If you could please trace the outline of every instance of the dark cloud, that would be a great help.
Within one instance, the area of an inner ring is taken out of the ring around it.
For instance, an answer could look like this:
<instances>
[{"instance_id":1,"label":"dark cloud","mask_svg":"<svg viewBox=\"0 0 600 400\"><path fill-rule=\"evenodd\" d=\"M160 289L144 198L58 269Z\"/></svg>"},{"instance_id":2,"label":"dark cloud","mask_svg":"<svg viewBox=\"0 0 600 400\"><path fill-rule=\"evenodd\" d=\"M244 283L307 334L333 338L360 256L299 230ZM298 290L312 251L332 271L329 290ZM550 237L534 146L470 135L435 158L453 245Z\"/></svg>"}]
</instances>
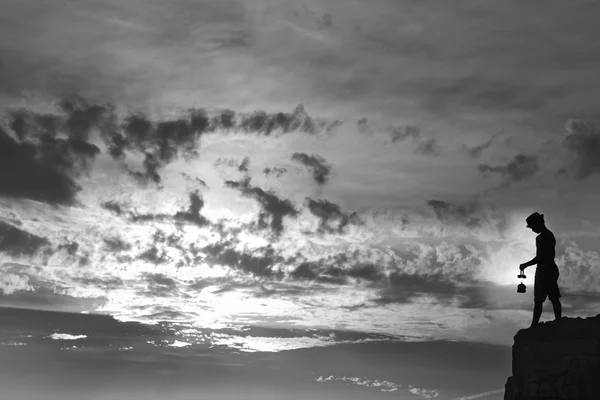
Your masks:
<instances>
[{"instance_id":1,"label":"dark cloud","mask_svg":"<svg viewBox=\"0 0 600 400\"><path fill-rule=\"evenodd\" d=\"M79 244L77 242L73 241L68 241L67 243L61 244L58 246L58 250L63 250L63 249L71 256L75 256L79 248Z\"/></svg>"},{"instance_id":2,"label":"dark cloud","mask_svg":"<svg viewBox=\"0 0 600 400\"><path fill-rule=\"evenodd\" d=\"M99 150L96 146L77 139L57 139L47 134L36 136L23 135L28 139L23 141L16 141L4 130L0 126L0 195L26 198L51 204L61 204L66 205L73 204L76 200L76 195L81 189L75 180L79 175L88 169Z\"/></svg>"},{"instance_id":3,"label":"dark cloud","mask_svg":"<svg viewBox=\"0 0 600 400\"><path fill-rule=\"evenodd\" d=\"M272 246L266 246L244 252L235 248L236 240L225 240L218 243L212 244L200 249L205 255L204 261L210 265L215 264L226 266L260 277L280 278L284 275L276 266L284 262L284 258L276 254Z\"/></svg>"},{"instance_id":4,"label":"dark cloud","mask_svg":"<svg viewBox=\"0 0 600 400\"><path fill-rule=\"evenodd\" d=\"M8 125L13 131L18 140L14 140L5 130L0 128L0 193L17 197L23 197L52 204L73 204L80 188L75 181L81 174L87 172L95 158L100 152L100 148L87 141L94 129L102 131L114 113L114 106L91 104L81 97L72 96L63 99L57 103L59 114L41 114L23 109L8 111Z\"/></svg>"},{"instance_id":5,"label":"dark cloud","mask_svg":"<svg viewBox=\"0 0 600 400\"><path fill-rule=\"evenodd\" d=\"M302 164L311 171L314 179L319 185L324 185L328 180L332 172L332 166L328 164L326 160L322 157L318 155L310 155L303 153L299 153L297 152L292 155L291 159L298 162Z\"/></svg>"},{"instance_id":6,"label":"dark cloud","mask_svg":"<svg viewBox=\"0 0 600 400\"><path fill-rule=\"evenodd\" d=\"M160 264L164 264L171 261L164 251L159 250L156 245L152 245L146 250L137 256L140 259L157 265Z\"/></svg>"},{"instance_id":7,"label":"dark cloud","mask_svg":"<svg viewBox=\"0 0 600 400\"><path fill-rule=\"evenodd\" d=\"M128 142L122 134L117 132L112 132L105 140L109 154L112 158L117 160L121 160L125 158L125 153L124 151L126 147Z\"/></svg>"},{"instance_id":8,"label":"dark cloud","mask_svg":"<svg viewBox=\"0 0 600 400\"><path fill-rule=\"evenodd\" d=\"M213 129L217 129L230 130L236 126L236 112L230 109L222 110L219 115L213 117L212 120Z\"/></svg>"},{"instance_id":9,"label":"dark cloud","mask_svg":"<svg viewBox=\"0 0 600 400\"><path fill-rule=\"evenodd\" d=\"M310 198L306 198L307 206L310 212L319 218L320 222L318 230L321 233L343 233L346 227L350 224L358 225L362 223L356 212L348 213L343 213L338 204L336 204L324 199L320 200L314 200Z\"/></svg>"},{"instance_id":10,"label":"dark cloud","mask_svg":"<svg viewBox=\"0 0 600 400\"><path fill-rule=\"evenodd\" d=\"M249 157L245 157L242 161L238 167L238 170L239 172L248 173L248 167L250 160L250 158Z\"/></svg>"},{"instance_id":11,"label":"dark cloud","mask_svg":"<svg viewBox=\"0 0 600 400\"><path fill-rule=\"evenodd\" d=\"M456 285L439 273L429 275L421 274L413 274L402 272L394 272L389 275L387 286L381 290L379 297L373 301L377 304L402 303L409 303L416 297L423 294L432 295L441 300L447 299L453 295L456 291Z\"/></svg>"},{"instance_id":12,"label":"dark cloud","mask_svg":"<svg viewBox=\"0 0 600 400\"><path fill-rule=\"evenodd\" d=\"M169 296L178 290L178 285L176 281L169 277L163 274L157 273L148 273L143 275L143 280L148 286L146 293L154 296L165 297Z\"/></svg>"},{"instance_id":13,"label":"dark cloud","mask_svg":"<svg viewBox=\"0 0 600 400\"><path fill-rule=\"evenodd\" d=\"M462 149L469 157L475 159L480 157L483 151L489 148L497 137L505 131L501 130L496 133L489 139L485 142L479 145L473 147L469 147L463 144Z\"/></svg>"},{"instance_id":14,"label":"dark cloud","mask_svg":"<svg viewBox=\"0 0 600 400\"><path fill-rule=\"evenodd\" d=\"M584 180L595 174L600 173L600 129L595 125L587 121L573 119L568 121L565 127L567 133L562 145L575 155L575 162L573 166L564 169L562 173L567 173L572 170L574 178L578 180Z\"/></svg>"},{"instance_id":15,"label":"dark cloud","mask_svg":"<svg viewBox=\"0 0 600 400\"><path fill-rule=\"evenodd\" d=\"M118 215L122 215L122 206L119 204L113 201L109 201L101 203L101 207L105 209L113 212Z\"/></svg>"},{"instance_id":16,"label":"dark cloud","mask_svg":"<svg viewBox=\"0 0 600 400\"><path fill-rule=\"evenodd\" d=\"M368 119L365 117L363 117L357 120L357 127L360 133L364 133L362 134L368 133L369 124L368 123Z\"/></svg>"},{"instance_id":17,"label":"dark cloud","mask_svg":"<svg viewBox=\"0 0 600 400\"><path fill-rule=\"evenodd\" d=\"M248 168L250 161L250 157L244 157L239 163L236 159L228 158L218 158L214 163L214 167L218 167L222 165L225 165L229 167L234 168L239 172L246 174L249 172Z\"/></svg>"},{"instance_id":18,"label":"dark cloud","mask_svg":"<svg viewBox=\"0 0 600 400\"><path fill-rule=\"evenodd\" d=\"M374 264L370 263L360 264L352 266L346 273L347 277L357 278L368 281L376 282L381 280L384 276L380 270Z\"/></svg>"},{"instance_id":19,"label":"dark cloud","mask_svg":"<svg viewBox=\"0 0 600 400\"><path fill-rule=\"evenodd\" d=\"M159 148L157 154L160 161L167 164L171 162L177 157L178 150L188 154L196 149L198 145L197 140L202 132L197 131L191 123L190 118L179 118L179 119L163 121L158 122L156 126L156 135Z\"/></svg>"},{"instance_id":20,"label":"dark cloud","mask_svg":"<svg viewBox=\"0 0 600 400\"><path fill-rule=\"evenodd\" d=\"M89 286L100 289L110 291L119 289L123 287L123 282L120 278L116 277L107 278L97 277L88 277L82 278L78 277L74 277L73 280L78 283L84 286Z\"/></svg>"},{"instance_id":21,"label":"dark cloud","mask_svg":"<svg viewBox=\"0 0 600 400\"><path fill-rule=\"evenodd\" d=\"M429 138L431 139L426 139L419 142L417 146L416 152L423 155L430 156L436 156L440 155L441 150L441 146L437 142L436 138Z\"/></svg>"},{"instance_id":22,"label":"dark cloud","mask_svg":"<svg viewBox=\"0 0 600 400\"><path fill-rule=\"evenodd\" d=\"M274 167L272 168L268 167L263 169L263 173L267 176L273 174L278 178L282 176L283 174L287 172L287 169L283 167Z\"/></svg>"},{"instance_id":23,"label":"dark cloud","mask_svg":"<svg viewBox=\"0 0 600 400\"><path fill-rule=\"evenodd\" d=\"M37 137L43 135L47 135L54 137L58 134L59 130L64 129L65 122L64 117L52 114L44 114L34 113L24 109L18 109L8 111L8 125L15 133L19 140L24 140L31 136Z\"/></svg>"},{"instance_id":24,"label":"dark cloud","mask_svg":"<svg viewBox=\"0 0 600 400\"><path fill-rule=\"evenodd\" d=\"M356 279L366 281L372 283L382 282L385 277L382 270L375 263L358 261L358 256L356 252L351 253L339 253L323 258L315 260L307 260L300 254L287 260L288 264L297 266L290 273L290 277L294 279L305 280L312 280L322 283L341 285L347 283L349 279Z\"/></svg>"},{"instance_id":25,"label":"dark cloud","mask_svg":"<svg viewBox=\"0 0 600 400\"><path fill-rule=\"evenodd\" d=\"M129 170L130 175L135 179L142 185L147 185L151 181L157 184L160 184L162 179L158 172L162 166L159 161L155 156L150 153L145 153L145 158L143 163L144 171L135 171Z\"/></svg>"},{"instance_id":26,"label":"dark cloud","mask_svg":"<svg viewBox=\"0 0 600 400\"><path fill-rule=\"evenodd\" d=\"M411 138L416 139L420 137L420 131L419 127L415 126L408 126L404 127L393 127L389 128L390 133L391 137L393 143L406 140L407 138Z\"/></svg>"},{"instance_id":27,"label":"dark cloud","mask_svg":"<svg viewBox=\"0 0 600 400\"><path fill-rule=\"evenodd\" d=\"M151 213L139 214L135 212L129 212L129 220L132 222L140 222L163 221L167 221L172 220L173 216L168 214L161 213L153 214Z\"/></svg>"},{"instance_id":28,"label":"dark cloud","mask_svg":"<svg viewBox=\"0 0 600 400\"><path fill-rule=\"evenodd\" d=\"M263 112L256 112L250 115L237 115L233 110L223 110L210 118L205 109L189 109L187 114L179 118L154 121L141 112L131 112L121 119L117 114L115 105L109 103L103 104L92 103L80 96L67 96L56 102L57 114L40 114L23 109L13 110L8 113L8 127L15 134L16 140L8 130L0 128L0 194L17 197L23 197L54 204L73 204L80 189L76 181L80 175L88 170L100 149L87 141L98 134L106 146L107 153L115 160L125 163L128 152L143 156L143 167L139 171L124 165L131 176L141 184L161 184L160 170L180 156L187 160L197 157L202 134L238 129L243 132L269 134L274 131L316 133L323 128L329 130L341 123L318 121L310 117L301 104L291 114L283 113L268 114ZM314 173L315 179L323 184L330 172L316 159L306 159ZM249 159L245 158L237 167L240 172L247 173Z\"/></svg>"},{"instance_id":29,"label":"dark cloud","mask_svg":"<svg viewBox=\"0 0 600 400\"><path fill-rule=\"evenodd\" d=\"M476 228L481 226L481 218L477 215L482 208L476 203L471 203L464 205L454 205L442 200L428 200L427 205L431 207L439 221L445 223L459 223L470 228Z\"/></svg>"},{"instance_id":30,"label":"dark cloud","mask_svg":"<svg viewBox=\"0 0 600 400\"><path fill-rule=\"evenodd\" d=\"M90 104L87 100L80 96L70 96L62 99L58 103L58 107L66 116L65 126L70 138L83 141L87 141L93 127L101 128L103 124L110 115L114 114L114 106L110 104L103 105L97 104Z\"/></svg>"},{"instance_id":31,"label":"dark cloud","mask_svg":"<svg viewBox=\"0 0 600 400\"><path fill-rule=\"evenodd\" d=\"M298 105L291 114L281 112L273 114L268 114L262 111L257 111L241 117L238 127L242 131L250 133L258 133L266 135L270 135L274 132L289 133L294 131L312 134L316 134L321 129L326 128L328 131L335 126L339 125L339 121L330 122L318 121L311 117L306 111L303 105Z\"/></svg>"},{"instance_id":32,"label":"dark cloud","mask_svg":"<svg viewBox=\"0 0 600 400\"><path fill-rule=\"evenodd\" d=\"M318 272L314 271L319 269L316 263L308 262L304 262L299 265L290 273L290 277L295 279L306 280L312 280L317 278Z\"/></svg>"},{"instance_id":33,"label":"dark cloud","mask_svg":"<svg viewBox=\"0 0 600 400\"><path fill-rule=\"evenodd\" d=\"M50 242L46 239L22 230L4 222L0 221L0 251L10 256L33 255L45 247L49 246Z\"/></svg>"},{"instance_id":34,"label":"dark cloud","mask_svg":"<svg viewBox=\"0 0 600 400\"><path fill-rule=\"evenodd\" d=\"M246 179L238 182L232 181L226 181L225 185L230 188L238 190L246 197L253 198L260 204L262 211L259 215L257 226L260 229L270 228L273 233L278 236L283 232L283 221L284 217L296 217L298 212L290 201L279 197L272 191L267 192L260 188L256 187L250 185L250 177Z\"/></svg>"},{"instance_id":35,"label":"dark cloud","mask_svg":"<svg viewBox=\"0 0 600 400\"><path fill-rule=\"evenodd\" d=\"M122 124L123 131L126 139L125 144L129 145L140 152L145 152L153 141L153 124L146 115L139 113L136 114L131 114L125 118Z\"/></svg>"},{"instance_id":36,"label":"dark cloud","mask_svg":"<svg viewBox=\"0 0 600 400\"><path fill-rule=\"evenodd\" d=\"M131 245L123 241L121 238L117 237L106 237L108 238L103 238L103 241L106 249L111 252L119 252L126 251L131 249Z\"/></svg>"},{"instance_id":37,"label":"dark cloud","mask_svg":"<svg viewBox=\"0 0 600 400\"><path fill-rule=\"evenodd\" d=\"M153 121L147 116L141 112L131 113L118 125L108 134L103 136L110 153L115 159L123 159L126 150L143 154L144 158L144 171L130 171L131 175L142 184L153 182L157 184L161 182L159 170L179 157L189 160L198 156L199 139L202 135L211 130L209 119L204 110L190 109L185 117L157 121Z\"/></svg>"},{"instance_id":38,"label":"dark cloud","mask_svg":"<svg viewBox=\"0 0 600 400\"><path fill-rule=\"evenodd\" d=\"M192 178L192 177L185 173L182 173L182 175L186 180L195 184L197 184L204 188L206 188L208 187L206 183L201 179L197 177Z\"/></svg>"},{"instance_id":39,"label":"dark cloud","mask_svg":"<svg viewBox=\"0 0 600 400\"><path fill-rule=\"evenodd\" d=\"M222 158L220 157L215 160L214 165L216 167L218 167L222 165L225 165L229 167L233 167L237 168L237 162L235 159L231 158Z\"/></svg>"},{"instance_id":40,"label":"dark cloud","mask_svg":"<svg viewBox=\"0 0 600 400\"><path fill-rule=\"evenodd\" d=\"M200 212L204 206L204 201L199 191L194 191L189 196L190 206L184 211L178 211L174 214L158 213L139 213L135 210L129 209L115 201L108 201L101 203L101 207L113 212L118 216L126 218L131 222L140 223L157 221L162 222L174 221L181 222L187 222L195 224L199 226L204 226L210 223Z\"/></svg>"},{"instance_id":41,"label":"dark cloud","mask_svg":"<svg viewBox=\"0 0 600 400\"><path fill-rule=\"evenodd\" d=\"M200 214L200 212L204 205L204 201L201 196L198 192L190 193L190 205L187 211L183 212L177 212L174 217L177 220L182 220L190 222L195 224L199 226L203 226L209 224L208 220Z\"/></svg>"},{"instance_id":42,"label":"dark cloud","mask_svg":"<svg viewBox=\"0 0 600 400\"><path fill-rule=\"evenodd\" d=\"M537 156L530 156L523 154L518 154L510 161L506 165L492 166L485 164L479 164L478 170L484 174L490 173L498 173L504 177L506 184L521 181L536 174L539 170L538 160Z\"/></svg>"}]
</instances>

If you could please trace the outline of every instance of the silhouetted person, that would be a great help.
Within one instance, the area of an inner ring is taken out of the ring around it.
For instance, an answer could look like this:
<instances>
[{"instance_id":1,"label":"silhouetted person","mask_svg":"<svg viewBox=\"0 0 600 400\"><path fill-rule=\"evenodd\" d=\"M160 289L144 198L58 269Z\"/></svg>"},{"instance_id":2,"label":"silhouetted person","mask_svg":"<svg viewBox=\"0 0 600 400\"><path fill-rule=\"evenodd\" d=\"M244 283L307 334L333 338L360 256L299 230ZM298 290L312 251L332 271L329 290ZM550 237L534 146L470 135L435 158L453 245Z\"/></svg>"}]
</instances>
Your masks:
<instances>
[{"instance_id":1,"label":"silhouetted person","mask_svg":"<svg viewBox=\"0 0 600 400\"><path fill-rule=\"evenodd\" d=\"M526 219L527 225L533 232L538 233L536 240L536 257L529 261L520 265L520 270L523 271L529 266L537 264L534 287L534 302L533 319L530 328L538 324L541 316L543 303L547 296L552 303L556 321L560 321L562 314L562 308L559 299L561 296L557 282L559 275L558 267L554 260L555 256L555 247L556 241L554 235L545 225L543 215L535 212Z\"/></svg>"}]
</instances>

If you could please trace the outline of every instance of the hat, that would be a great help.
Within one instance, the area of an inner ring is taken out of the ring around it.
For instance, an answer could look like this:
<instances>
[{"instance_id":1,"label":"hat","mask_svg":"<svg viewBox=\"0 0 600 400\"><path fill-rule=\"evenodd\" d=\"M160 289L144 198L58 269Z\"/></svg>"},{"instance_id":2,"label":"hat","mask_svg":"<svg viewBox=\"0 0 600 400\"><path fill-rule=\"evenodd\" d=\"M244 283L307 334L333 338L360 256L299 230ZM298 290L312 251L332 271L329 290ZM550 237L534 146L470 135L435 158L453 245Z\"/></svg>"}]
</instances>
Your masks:
<instances>
[{"instance_id":1,"label":"hat","mask_svg":"<svg viewBox=\"0 0 600 400\"><path fill-rule=\"evenodd\" d=\"M527 225L529 228L531 223L536 221L544 223L543 214L539 214L538 212L534 212L526 219Z\"/></svg>"}]
</instances>

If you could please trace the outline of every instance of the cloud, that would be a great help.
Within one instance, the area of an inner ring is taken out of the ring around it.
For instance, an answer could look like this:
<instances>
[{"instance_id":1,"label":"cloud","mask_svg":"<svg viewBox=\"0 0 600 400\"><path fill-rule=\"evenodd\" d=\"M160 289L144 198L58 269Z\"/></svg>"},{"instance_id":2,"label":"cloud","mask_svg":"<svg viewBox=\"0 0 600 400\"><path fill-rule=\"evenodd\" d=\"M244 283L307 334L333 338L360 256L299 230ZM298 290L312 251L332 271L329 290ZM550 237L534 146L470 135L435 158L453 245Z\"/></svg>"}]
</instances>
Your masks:
<instances>
[{"instance_id":1,"label":"cloud","mask_svg":"<svg viewBox=\"0 0 600 400\"><path fill-rule=\"evenodd\" d=\"M314 271L319 267L317 263L309 262L303 262L293 269L294 270L290 273L290 277L301 280L312 280L318 277L318 273Z\"/></svg>"},{"instance_id":2,"label":"cloud","mask_svg":"<svg viewBox=\"0 0 600 400\"><path fill-rule=\"evenodd\" d=\"M157 265L162 264L166 264L172 260L165 254L167 253L163 250L159 250L157 246L151 245L149 248L138 255L138 259Z\"/></svg>"},{"instance_id":3,"label":"cloud","mask_svg":"<svg viewBox=\"0 0 600 400\"><path fill-rule=\"evenodd\" d=\"M283 174L287 172L287 169L283 167L267 167L263 169L263 173L267 176L273 174L278 178L282 176Z\"/></svg>"},{"instance_id":4,"label":"cloud","mask_svg":"<svg viewBox=\"0 0 600 400\"><path fill-rule=\"evenodd\" d=\"M584 251L574 242L569 242L562 253L556 258L556 262L559 267L559 286L564 287L573 292L592 292L596 291L600 284L600 254L596 251Z\"/></svg>"},{"instance_id":5,"label":"cloud","mask_svg":"<svg viewBox=\"0 0 600 400\"><path fill-rule=\"evenodd\" d=\"M105 209L112 212L117 216L127 219L132 222L141 223L156 221L161 222L188 222L198 226L205 226L210 224L209 220L200 213L204 205L204 201L200 192L197 190L189 194L189 205L186 211L177 211L173 214L169 213L138 213L135 209L111 200L111 201L102 202L100 206Z\"/></svg>"},{"instance_id":6,"label":"cloud","mask_svg":"<svg viewBox=\"0 0 600 400\"><path fill-rule=\"evenodd\" d=\"M409 389L409 392L413 394L418 395L427 399L430 399L439 397L440 395L438 391L434 389L431 389L415 388L414 387Z\"/></svg>"},{"instance_id":7,"label":"cloud","mask_svg":"<svg viewBox=\"0 0 600 400\"><path fill-rule=\"evenodd\" d=\"M201 196L198 192L190 193L190 205L187 211L183 212L177 212L174 217L177 220L184 220L195 224L199 226L203 226L209 224L209 221L199 213L204 206L204 201Z\"/></svg>"},{"instance_id":8,"label":"cloud","mask_svg":"<svg viewBox=\"0 0 600 400\"><path fill-rule=\"evenodd\" d=\"M57 248L57 250L60 250L65 249L66 252L71 256L75 256L79 248L79 243L78 243L74 241L68 241L70 242L64 244L60 244Z\"/></svg>"},{"instance_id":9,"label":"cloud","mask_svg":"<svg viewBox=\"0 0 600 400\"><path fill-rule=\"evenodd\" d=\"M389 275L389 286L381 291L380 296L374 300L377 304L400 303L407 303L420 294L433 294L437 296L447 296L452 295L456 292L456 288L455 284L449 281L446 277L439 273L429 275L421 274L414 274L403 272L394 272Z\"/></svg>"},{"instance_id":10,"label":"cloud","mask_svg":"<svg viewBox=\"0 0 600 400\"><path fill-rule=\"evenodd\" d=\"M314 179L319 185L324 185L328 180L332 172L332 166L328 164L326 160L322 157L318 155L310 155L303 153L299 153L297 152L293 154L291 159L298 162L302 164L311 171Z\"/></svg>"},{"instance_id":11,"label":"cloud","mask_svg":"<svg viewBox=\"0 0 600 400\"><path fill-rule=\"evenodd\" d=\"M482 174L493 173L498 173L503 176L506 184L513 182L519 182L536 174L540 169L537 156L532 155L518 154L509 162L505 165L496 166L492 166L485 164L479 164L478 169Z\"/></svg>"},{"instance_id":12,"label":"cloud","mask_svg":"<svg viewBox=\"0 0 600 400\"><path fill-rule=\"evenodd\" d=\"M99 137L106 147L106 152L116 161L122 164L133 178L142 185L162 183L161 170L181 156L187 161L198 156L201 135L234 130L251 133L271 132L275 130L285 133L296 131L316 134L323 128L331 129L331 122L315 120L307 114L303 106L298 106L291 115L287 113L240 115L231 110L221 110L211 117L204 109L190 109L181 117L154 120L142 112L130 112L121 119L114 105L92 103L80 96L68 96L57 102L57 114L41 114L23 109L14 110L9 113L9 126L18 139L13 138L6 129L0 127L0 168L0 194L29 198L54 204L73 204L77 194L82 188L76 182L82 173L88 171L95 158L101 151L96 145L87 142ZM318 181L324 183L330 171L315 158L310 167ZM127 157L136 154L142 157L141 169L129 167ZM237 168L241 172L248 173L249 158L245 158ZM265 117L263 126L259 123L262 119L261 115ZM7 172L16 169L17 174ZM235 124L239 118L240 126Z\"/></svg>"},{"instance_id":13,"label":"cloud","mask_svg":"<svg viewBox=\"0 0 600 400\"><path fill-rule=\"evenodd\" d=\"M357 225L362 223L356 212L348 213L343 213L338 205L325 199L319 200L314 200L310 198L306 198L308 210L320 219L318 230L319 233L343 233L346 227L350 224Z\"/></svg>"},{"instance_id":14,"label":"cloud","mask_svg":"<svg viewBox=\"0 0 600 400\"><path fill-rule=\"evenodd\" d=\"M418 126L408 126L404 127L393 127L389 129L392 141L393 144L399 141L403 141L407 139L407 138L411 138L416 139L420 137L420 130Z\"/></svg>"},{"instance_id":15,"label":"cloud","mask_svg":"<svg viewBox=\"0 0 600 400\"><path fill-rule=\"evenodd\" d=\"M105 291L112 291L124 288L124 283L122 279L118 277L110 276L106 277L102 276L93 276L89 275L82 277L74 277L73 280L78 283L85 287L89 287L98 288Z\"/></svg>"},{"instance_id":16,"label":"cloud","mask_svg":"<svg viewBox=\"0 0 600 400\"><path fill-rule=\"evenodd\" d=\"M247 174L249 170L248 171L249 162L250 164L250 159L249 157L245 157L242 161L238 167L238 171Z\"/></svg>"},{"instance_id":17,"label":"cloud","mask_svg":"<svg viewBox=\"0 0 600 400\"><path fill-rule=\"evenodd\" d=\"M595 125L590 122L576 119L571 119L566 123L565 128L567 133L563 142L563 146L575 156L574 163L571 167L573 169L575 179L580 180L584 180L595 174L600 173L600 129Z\"/></svg>"},{"instance_id":18,"label":"cloud","mask_svg":"<svg viewBox=\"0 0 600 400\"><path fill-rule=\"evenodd\" d=\"M95 145L76 139L57 139L47 134L43 134L37 137L22 135L27 139L19 142L13 139L5 130L0 127L0 195L24 198L52 204L58 204L69 205L75 202L77 193L82 189L75 180L80 174L87 170L99 150Z\"/></svg>"},{"instance_id":19,"label":"cloud","mask_svg":"<svg viewBox=\"0 0 600 400\"><path fill-rule=\"evenodd\" d=\"M380 390L383 392L394 392L399 390L403 386L399 384L385 380L373 379L373 380L362 377L353 377L349 376L335 377L331 375L327 377L319 376L315 381L322 383L324 382L341 381L361 386L375 388Z\"/></svg>"},{"instance_id":20,"label":"cloud","mask_svg":"<svg viewBox=\"0 0 600 400\"><path fill-rule=\"evenodd\" d=\"M33 288L29 283L29 278L27 275L23 275L7 273L2 273L4 274L0 274L0 294L5 296L10 295L16 292L33 290Z\"/></svg>"},{"instance_id":21,"label":"cloud","mask_svg":"<svg viewBox=\"0 0 600 400\"><path fill-rule=\"evenodd\" d=\"M152 295L152 296L167 297L178 291L178 282L171 278L163 274L159 273L147 273L143 275L143 280L147 287L145 292Z\"/></svg>"},{"instance_id":22,"label":"cloud","mask_svg":"<svg viewBox=\"0 0 600 400\"><path fill-rule=\"evenodd\" d=\"M199 185L203 188L208 188L208 186L205 181L197 177L192 178L192 177L185 173L182 173L182 175L186 181L191 182L195 184Z\"/></svg>"},{"instance_id":23,"label":"cloud","mask_svg":"<svg viewBox=\"0 0 600 400\"><path fill-rule=\"evenodd\" d=\"M485 142L479 145L472 147L462 144L462 150L471 158L476 159L480 157L484 150L488 149L492 144L495 139L504 132L504 130L500 130L496 133L489 139Z\"/></svg>"},{"instance_id":24,"label":"cloud","mask_svg":"<svg viewBox=\"0 0 600 400\"><path fill-rule=\"evenodd\" d=\"M460 397L453 399L454 400L472 400L477 399L491 395L504 393L505 389L503 388L504 389L499 389L491 391L484 392L472 395Z\"/></svg>"},{"instance_id":25,"label":"cloud","mask_svg":"<svg viewBox=\"0 0 600 400\"><path fill-rule=\"evenodd\" d=\"M258 277L281 278L283 275L278 266L284 262L284 258L276 254L275 249L270 245L253 249L239 250L235 248L236 244L236 240L224 240L218 243L211 244L200 249L206 256L203 261L211 265L216 264L229 267L235 270L240 270Z\"/></svg>"},{"instance_id":26,"label":"cloud","mask_svg":"<svg viewBox=\"0 0 600 400\"><path fill-rule=\"evenodd\" d=\"M49 247L50 243L47 239L19 229L7 223L0 221L0 251L11 256L29 256L33 255L45 247Z\"/></svg>"},{"instance_id":27,"label":"cloud","mask_svg":"<svg viewBox=\"0 0 600 400\"><path fill-rule=\"evenodd\" d=\"M120 252L127 251L131 249L131 245L128 243L124 242L121 238L117 237L105 237L107 238L103 238L103 241L106 249L110 252Z\"/></svg>"},{"instance_id":28,"label":"cloud","mask_svg":"<svg viewBox=\"0 0 600 400\"><path fill-rule=\"evenodd\" d=\"M481 227L481 222L480 217L476 216L481 209L481 206L474 202L463 205L454 205L445 201L432 199L427 201L427 205L432 208L438 220L443 223L456 223L463 224L470 228Z\"/></svg>"},{"instance_id":29,"label":"cloud","mask_svg":"<svg viewBox=\"0 0 600 400\"><path fill-rule=\"evenodd\" d=\"M439 156L441 153L441 147L435 138L431 138L420 141L417 147L416 152L423 155L430 156Z\"/></svg>"},{"instance_id":30,"label":"cloud","mask_svg":"<svg viewBox=\"0 0 600 400\"><path fill-rule=\"evenodd\" d=\"M299 213L290 201L279 197L272 191L267 192L260 188L250 185L250 177L238 182L232 181L226 181L225 185L230 188L238 190L246 197L254 198L261 206L261 212L257 224L258 229L264 229L269 227L274 234L279 237L283 230L283 223L284 217L296 217Z\"/></svg>"},{"instance_id":31,"label":"cloud","mask_svg":"<svg viewBox=\"0 0 600 400\"><path fill-rule=\"evenodd\" d=\"M105 105L94 104L90 104L87 100L80 96L69 96L62 99L58 102L58 108L66 115L65 126L70 138L82 141L88 141L92 128L96 127L100 127L109 116L114 113L114 106L109 104Z\"/></svg>"},{"instance_id":32,"label":"cloud","mask_svg":"<svg viewBox=\"0 0 600 400\"><path fill-rule=\"evenodd\" d=\"M329 125L323 121L316 120L307 113L304 106L300 104L294 110L291 114L282 112L269 114L263 111L256 111L252 113L243 115L240 119L238 128L245 132L252 133L257 133L269 135L276 131L283 133L287 133L295 131L312 134L316 134L321 129Z\"/></svg>"}]
</instances>

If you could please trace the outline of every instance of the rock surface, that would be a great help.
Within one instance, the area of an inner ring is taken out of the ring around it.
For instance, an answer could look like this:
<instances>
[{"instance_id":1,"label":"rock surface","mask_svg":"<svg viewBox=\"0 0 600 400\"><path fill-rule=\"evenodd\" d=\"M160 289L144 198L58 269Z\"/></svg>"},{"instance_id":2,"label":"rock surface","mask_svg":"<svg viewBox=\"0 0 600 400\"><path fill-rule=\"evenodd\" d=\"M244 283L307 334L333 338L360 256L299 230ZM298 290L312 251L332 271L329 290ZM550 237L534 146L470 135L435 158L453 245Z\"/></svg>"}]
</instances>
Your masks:
<instances>
[{"instance_id":1,"label":"rock surface","mask_svg":"<svg viewBox=\"0 0 600 400\"><path fill-rule=\"evenodd\" d=\"M532 329L522 329L515 335L512 350L512 376L506 381L504 400L600 400L600 315L588 318L563 318L558 322L554 321L542 323Z\"/></svg>"}]
</instances>

